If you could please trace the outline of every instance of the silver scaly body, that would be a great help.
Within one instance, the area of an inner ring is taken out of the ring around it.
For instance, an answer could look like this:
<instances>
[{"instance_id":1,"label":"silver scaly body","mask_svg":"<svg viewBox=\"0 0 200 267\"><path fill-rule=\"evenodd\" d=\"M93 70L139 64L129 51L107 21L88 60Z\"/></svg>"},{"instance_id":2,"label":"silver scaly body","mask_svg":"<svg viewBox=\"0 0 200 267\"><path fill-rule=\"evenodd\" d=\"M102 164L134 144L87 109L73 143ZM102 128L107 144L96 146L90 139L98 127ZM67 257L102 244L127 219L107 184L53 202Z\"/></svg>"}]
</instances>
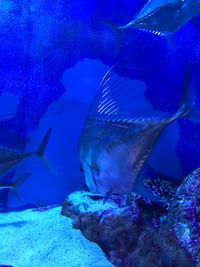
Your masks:
<instances>
[{"instance_id":1,"label":"silver scaly body","mask_svg":"<svg viewBox=\"0 0 200 267\"><path fill-rule=\"evenodd\" d=\"M151 32L159 35L163 35L167 34L174 33L178 30L188 21L194 18L200 14L200 0L149 0L147 3L133 20L127 24L118 28L120 30L124 30L130 28L134 28L145 31Z\"/></svg>"},{"instance_id":2,"label":"silver scaly body","mask_svg":"<svg viewBox=\"0 0 200 267\"><path fill-rule=\"evenodd\" d=\"M132 191L135 181L153 149L158 139L167 126L176 120L180 118L188 116L191 110L187 104L183 104L177 112L170 116L164 116L161 118L134 118L122 114L118 105L123 96L124 88L128 85L127 81L122 83L118 80L112 80L113 72L112 68L104 77L98 90L90 111L86 120L80 139L80 160L85 176L87 186L91 192L105 195L110 192L119 194L122 193L128 193ZM119 92L114 96L113 92L116 87Z\"/></svg>"}]
</instances>

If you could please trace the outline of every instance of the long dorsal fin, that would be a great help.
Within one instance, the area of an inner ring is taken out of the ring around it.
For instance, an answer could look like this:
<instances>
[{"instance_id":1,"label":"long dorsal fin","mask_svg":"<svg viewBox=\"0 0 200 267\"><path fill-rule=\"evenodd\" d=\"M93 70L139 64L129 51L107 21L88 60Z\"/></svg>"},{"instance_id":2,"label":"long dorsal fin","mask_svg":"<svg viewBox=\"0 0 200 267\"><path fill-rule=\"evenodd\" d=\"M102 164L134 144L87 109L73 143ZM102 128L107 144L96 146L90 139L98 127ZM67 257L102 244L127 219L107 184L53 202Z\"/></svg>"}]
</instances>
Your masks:
<instances>
[{"instance_id":1,"label":"long dorsal fin","mask_svg":"<svg viewBox=\"0 0 200 267\"><path fill-rule=\"evenodd\" d=\"M115 66L109 69L102 79L102 80L98 88L87 118L89 120L105 122L106 123L123 124L123 126L128 124L135 125L139 125L158 122L166 118L164 117L151 118L145 117L136 117L132 115L133 113L132 111L134 103L138 96L144 94L145 84L142 82L137 80L134 81L125 77L122 77L116 74L113 70ZM138 94L137 86L141 86L141 83L143 87Z\"/></svg>"},{"instance_id":2,"label":"long dorsal fin","mask_svg":"<svg viewBox=\"0 0 200 267\"><path fill-rule=\"evenodd\" d=\"M96 95L89 113L89 117L96 117L97 115L101 116L102 114L103 116L106 115L117 114L118 110L118 107L115 100L113 99L111 90L111 86L110 81L112 76L112 72L114 67L110 68L104 76L97 91Z\"/></svg>"},{"instance_id":3,"label":"long dorsal fin","mask_svg":"<svg viewBox=\"0 0 200 267\"><path fill-rule=\"evenodd\" d=\"M135 84L133 80L117 75L113 70L115 66L114 66L108 70L108 71L104 76L97 91L88 115L88 119L95 120L105 121L112 122L110 121L126 122L132 120L131 115L127 112L127 108L128 104L132 105L132 103L137 96L134 89ZM139 94L143 93L140 92Z\"/></svg>"}]
</instances>

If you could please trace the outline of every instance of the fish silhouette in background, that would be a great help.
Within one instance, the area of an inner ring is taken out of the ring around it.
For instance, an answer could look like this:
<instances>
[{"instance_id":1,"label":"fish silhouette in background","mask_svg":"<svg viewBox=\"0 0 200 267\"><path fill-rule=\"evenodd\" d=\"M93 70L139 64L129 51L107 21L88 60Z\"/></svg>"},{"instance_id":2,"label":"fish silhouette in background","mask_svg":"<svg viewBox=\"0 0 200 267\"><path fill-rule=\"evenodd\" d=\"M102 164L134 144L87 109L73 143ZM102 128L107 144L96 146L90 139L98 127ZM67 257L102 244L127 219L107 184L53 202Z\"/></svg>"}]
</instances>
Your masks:
<instances>
[{"instance_id":1,"label":"fish silhouette in background","mask_svg":"<svg viewBox=\"0 0 200 267\"><path fill-rule=\"evenodd\" d=\"M17 199L21 201L21 200L16 190L19 185L26 181L31 174L29 171L28 173L26 173L18 178L17 180L11 183L7 184L1 184L0 182L0 190L2 190L9 189L13 191Z\"/></svg>"},{"instance_id":2,"label":"fish silhouette in background","mask_svg":"<svg viewBox=\"0 0 200 267\"><path fill-rule=\"evenodd\" d=\"M192 103L188 100L190 93L189 87L192 73L192 67L189 67L186 73L183 89L182 104L175 114L168 116L164 116L160 118L135 118L131 116L123 115L120 108L125 108L127 103L131 101L125 92L126 88L132 85L131 81L125 78L115 77L113 69L109 70L103 78L95 97L85 123L80 139L79 148L80 146L80 155L81 169L84 173L87 186L91 192L104 195L113 193L118 194L132 192L136 180L139 176L142 169L163 131L173 122L181 118L190 117L194 108Z\"/></svg>"},{"instance_id":3,"label":"fish silhouette in background","mask_svg":"<svg viewBox=\"0 0 200 267\"><path fill-rule=\"evenodd\" d=\"M174 33L180 29L186 22L193 19L200 14L200 0L149 0L133 20L127 24L118 28L119 31L123 31L129 28L134 28L154 33L160 35L170 34ZM197 27L196 23L193 24Z\"/></svg>"},{"instance_id":4,"label":"fish silhouette in background","mask_svg":"<svg viewBox=\"0 0 200 267\"><path fill-rule=\"evenodd\" d=\"M44 156L45 151L48 144L52 129L49 129L46 133L41 143L37 149L36 151L26 152L23 153L3 146L0 146L0 176L1 176L9 171L14 167L20 162L26 158L33 156L37 156L38 157L46 164L48 168L52 170L51 166L50 165Z\"/></svg>"}]
</instances>

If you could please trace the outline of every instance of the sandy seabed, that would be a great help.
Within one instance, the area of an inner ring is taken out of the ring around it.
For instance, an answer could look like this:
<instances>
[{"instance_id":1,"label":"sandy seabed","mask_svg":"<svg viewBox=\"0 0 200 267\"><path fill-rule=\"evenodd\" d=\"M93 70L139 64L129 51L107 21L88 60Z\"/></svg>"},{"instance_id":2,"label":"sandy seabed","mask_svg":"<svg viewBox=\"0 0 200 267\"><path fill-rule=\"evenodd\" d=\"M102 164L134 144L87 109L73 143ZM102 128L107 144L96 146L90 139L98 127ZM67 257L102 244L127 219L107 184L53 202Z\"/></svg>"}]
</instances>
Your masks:
<instances>
[{"instance_id":1,"label":"sandy seabed","mask_svg":"<svg viewBox=\"0 0 200 267\"><path fill-rule=\"evenodd\" d=\"M82 236L81 232L72 228L72 223L71 219L64 217L60 215L61 209L60 207L53 208L44 211L34 210L28 210L17 212L4 213L0 214L0 265L11 265L14 267L71 267L95 267L109 267L114 265L109 263L100 248L94 243L90 242Z\"/></svg>"}]
</instances>

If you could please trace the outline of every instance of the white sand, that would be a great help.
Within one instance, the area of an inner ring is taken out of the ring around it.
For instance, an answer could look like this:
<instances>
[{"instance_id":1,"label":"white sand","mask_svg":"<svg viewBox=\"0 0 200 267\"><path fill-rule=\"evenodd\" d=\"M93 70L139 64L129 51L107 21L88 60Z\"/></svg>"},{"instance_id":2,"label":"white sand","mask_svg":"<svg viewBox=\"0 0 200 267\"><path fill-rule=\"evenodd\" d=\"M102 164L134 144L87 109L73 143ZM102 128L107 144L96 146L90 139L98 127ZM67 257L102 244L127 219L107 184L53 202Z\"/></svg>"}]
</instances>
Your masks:
<instances>
[{"instance_id":1,"label":"white sand","mask_svg":"<svg viewBox=\"0 0 200 267\"><path fill-rule=\"evenodd\" d=\"M0 214L0 265L3 264L11 265L15 267L79 267L108 267L113 265L109 263L100 248L94 243L90 242L82 236L81 232L72 228L70 219L60 215L60 208L54 208L43 212L28 210L21 212L13 212L5 214Z\"/></svg>"}]
</instances>

